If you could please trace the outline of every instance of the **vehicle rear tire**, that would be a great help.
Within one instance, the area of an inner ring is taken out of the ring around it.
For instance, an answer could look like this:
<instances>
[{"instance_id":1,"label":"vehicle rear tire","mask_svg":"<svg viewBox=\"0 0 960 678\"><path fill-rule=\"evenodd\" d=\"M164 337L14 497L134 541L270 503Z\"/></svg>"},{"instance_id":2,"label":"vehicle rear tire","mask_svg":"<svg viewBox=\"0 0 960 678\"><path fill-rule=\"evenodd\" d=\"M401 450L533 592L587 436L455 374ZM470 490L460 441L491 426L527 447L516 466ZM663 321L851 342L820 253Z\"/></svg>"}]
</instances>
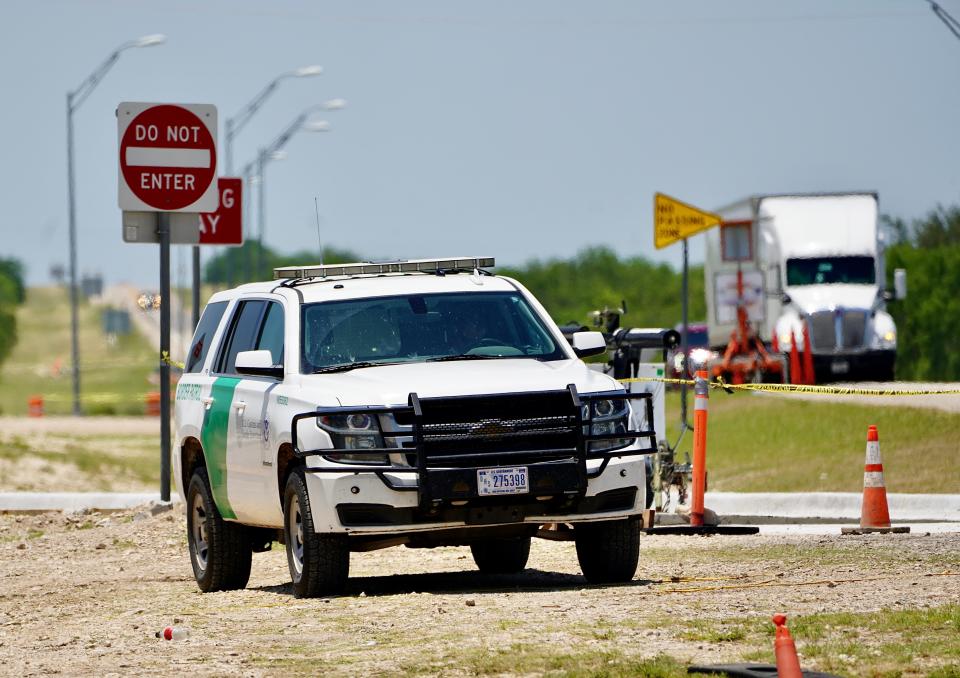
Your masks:
<instances>
[{"instance_id":1,"label":"vehicle rear tire","mask_svg":"<svg viewBox=\"0 0 960 678\"><path fill-rule=\"evenodd\" d=\"M249 534L245 526L225 521L214 503L206 469L201 467L195 471L188 486L187 497L187 527L188 547L195 578L201 591L205 592L244 589L248 581L251 569L252 551Z\"/></svg>"},{"instance_id":2,"label":"vehicle rear tire","mask_svg":"<svg viewBox=\"0 0 960 678\"><path fill-rule=\"evenodd\" d=\"M488 538L473 542L470 546L474 561L482 574L509 574L521 572L525 569L528 560L531 542L531 538L527 536L512 538Z\"/></svg>"},{"instance_id":3,"label":"vehicle rear tire","mask_svg":"<svg viewBox=\"0 0 960 678\"><path fill-rule=\"evenodd\" d=\"M636 516L618 520L576 524L574 533L578 560L582 571L587 580L593 584L620 583L631 581L636 572L639 560L640 522Z\"/></svg>"},{"instance_id":4,"label":"vehicle rear tire","mask_svg":"<svg viewBox=\"0 0 960 678\"><path fill-rule=\"evenodd\" d=\"M284 529L288 564L295 596L302 598L340 594L345 590L349 574L349 547L346 535L330 534L317 534L314 529L310 501L306 487L303 469L296 469L289 476L284 493Z\"/></svg>"}]
</instances>

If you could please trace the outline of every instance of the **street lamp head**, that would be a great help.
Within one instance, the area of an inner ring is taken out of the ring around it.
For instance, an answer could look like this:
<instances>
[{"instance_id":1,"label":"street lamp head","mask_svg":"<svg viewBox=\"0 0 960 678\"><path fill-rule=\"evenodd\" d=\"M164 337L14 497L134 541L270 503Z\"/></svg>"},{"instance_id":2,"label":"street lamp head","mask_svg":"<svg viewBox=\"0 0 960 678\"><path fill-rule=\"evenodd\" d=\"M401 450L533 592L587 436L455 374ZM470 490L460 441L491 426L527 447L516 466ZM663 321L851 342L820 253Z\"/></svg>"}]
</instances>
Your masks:
<instances>
[{"instance_id":1,"label":"street lamp head","mask_svg":"<svg viewBox=\"0 0 960 678\"><path fill-rule=\"evenodd\" d=\"M331 129L330 122L323 120L312 120L305 122L302 126L303 131L315 132L325 132Z\"/></svg>"},{"instance_id":2,"label":"street lamp head","mask_svg":"<svg viewBox=\"0 0 960 678\"><path fill-rule=\"evenodd\" d=\"M151 35L146 35L139 38L134 41L134 47L148 47L163 44L166 40L166 36L163 34L149 34Z\"/></svg>"},{"instance_id":3,"label":"street lamp head","mask_svg":"<svg viewBox=\"0 0 960 678\"><path fill-rule=\"evenodd\" d=\"M322 104L321 107L324 110L339 110L345 108L347 104L347 100L340 98L336 98L327 101Z\"/></svg>"},{"instance_id":4,"label":"street lamp head","mask_svg":"<svg viewBox=\"0 0 960 678\"><path fill-rule=\"evenodd\" d=\"M310 65L308 66L301 67L293 71L293 75L296 77L307 77L319 75L324 71L321 65Z\"/></svg>"},{"instance_id":5,"label":"street lamp head","mask_svg":"<svg viewBox=\"0 0 960 678\"><path fill-rule=\"evenodd\" d=\"M277 150L270 154L269 159L272 160L285 160L287 156L287 152L282 150Z\"/></svg>"}]
</instances>

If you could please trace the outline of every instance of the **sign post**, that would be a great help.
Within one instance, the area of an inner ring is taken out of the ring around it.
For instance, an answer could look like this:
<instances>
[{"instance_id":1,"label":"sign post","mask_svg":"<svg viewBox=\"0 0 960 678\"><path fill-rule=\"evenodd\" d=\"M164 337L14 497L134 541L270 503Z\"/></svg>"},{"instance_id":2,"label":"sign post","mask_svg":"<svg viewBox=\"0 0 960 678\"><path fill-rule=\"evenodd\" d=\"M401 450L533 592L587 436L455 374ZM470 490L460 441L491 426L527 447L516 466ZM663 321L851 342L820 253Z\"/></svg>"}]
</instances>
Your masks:
<instances>
[{"instance_id":1,"label":"sign post","mask_svg":"<svg viewBox=\"0 0 960 678\"><path fill-rule=\"evenodd\" d=\"M119 151L118 205L125 212L157 212L156 234L160 247L160 277L161 315L160 320L161 500L170 501L170 375L169 364L170 338L170 275L171 213L192 213L211 212L217 209L216 160L217 113L215 106L202 104L179 105L129 102L120 104L117 110Z\"/></svg>"},{"instance_id":2,"label":"sign post","mask_svg":"<svg viewBox=\"0 0 960 678\"><path fill-rule=\"evenodd\" d=\"M681 350L686 370L688 359L688 274L689 270L688 259L688 237L720 224L723 218L718 215L704 211L658 192L655 196L654 205L654 243L658 250L682 239L682 315ZM687 422L687 386L684 382L681 386L681 426L689 429Z\"/></svg>"}]
</instances>

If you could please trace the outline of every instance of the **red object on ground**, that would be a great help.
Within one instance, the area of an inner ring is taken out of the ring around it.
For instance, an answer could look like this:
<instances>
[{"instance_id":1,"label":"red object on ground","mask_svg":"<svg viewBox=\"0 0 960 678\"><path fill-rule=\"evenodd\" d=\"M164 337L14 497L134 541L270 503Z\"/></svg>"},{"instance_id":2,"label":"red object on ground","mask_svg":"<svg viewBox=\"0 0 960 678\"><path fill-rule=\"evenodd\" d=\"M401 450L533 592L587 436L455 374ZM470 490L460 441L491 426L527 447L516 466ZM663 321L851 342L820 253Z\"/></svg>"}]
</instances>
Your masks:
<instances>
[{"instance_id":1,"label":"red object on ground","mask_svg":"<svg viewBox=\"0 0 960 678\"><path fill-rule=\"evenodd\" d=\"M804 342L803 361L804 383L808 385L814 385L816 381L809 331L809 323L805 321L803 325L803 338Z\"/></svg>"},{"instance_id":2,"label":"red object on ground","mask_svg":"<svg viewBox=\"0 0 960 678\"><path fill-rule=\"evenodd\" d=\"M802 678L802 672L796 650L795 644L786 625L786 615L778 614L773 617L773 622L776 626L774 646L778 678Z\"/></svg>"},{"instance_id":3,"label":"red object on ground","mask_svg":"<svg viewBox=\"0 0 960 678\"><path fill-rule=\"evenodd\" d=\"M145 397L146 407L146 414L149 416L160 416L160 409L161 397L159 392L153 391L155 392L148 392Z\"/></svg>"},{"instance_id":4,"label":"red object on ground","mask_svg":"<svg viewBox=\"0 0 960 678\"><path fill-rule=\"evenodd\" d=\"M44 413L44 400L42 395L33 395L28 397L28 415L31 417L43 417Z\"/></svg>"},{"instance_id":5,"label":"red object on ground","mask_svg":"<svg viewBox=\"0 0 960 678\"><path fill-rule=\"evenodd\" d=\"M749 322L744 293L742 270L737 271L737 325L732 332L721 361L712 366L712 374L716 377L726 377L734 384L742 384L748 381L763 380L773 375L778 375L781 381L783 380L783 367L781 362L771 356Z\"/></svg>"},{"instance_id":6,"label":"red object on ground","mask_svg":"<svg viewBox=\"0 0 960 678\"><path fill-rule=\"evenodd\" d=\"M865 528L891 528L878 436L878 431L876 425L870 425L867 434L866 455L864 473L864 485L860 527Z\"/></svg>"}]
</instances>

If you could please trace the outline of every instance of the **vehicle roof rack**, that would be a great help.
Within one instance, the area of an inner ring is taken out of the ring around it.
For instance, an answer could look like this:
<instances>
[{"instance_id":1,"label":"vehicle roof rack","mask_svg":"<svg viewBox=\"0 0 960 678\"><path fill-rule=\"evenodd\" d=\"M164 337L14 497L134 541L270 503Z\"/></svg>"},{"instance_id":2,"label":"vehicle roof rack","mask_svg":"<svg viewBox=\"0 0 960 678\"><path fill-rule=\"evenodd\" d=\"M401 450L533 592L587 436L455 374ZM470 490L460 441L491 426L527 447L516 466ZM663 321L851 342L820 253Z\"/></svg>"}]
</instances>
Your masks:
<instances>
[{"instance_id":1,"label":"vehicle roof rack","mask_svg":"<svg viewBox=\"0 0 960 678\"><path fill-rule=\"evenodd\" d=\"M495 266L495 259L491 257L457 257L449 258L406 260L399 260L383 262L365 262L325 265L279 267L274 269L274 279L287 279L324 278L339 276L380 275L390 273L410 273L414 272L433 273L443 273L483 269Z\"/></svg>"}]
</instances>

